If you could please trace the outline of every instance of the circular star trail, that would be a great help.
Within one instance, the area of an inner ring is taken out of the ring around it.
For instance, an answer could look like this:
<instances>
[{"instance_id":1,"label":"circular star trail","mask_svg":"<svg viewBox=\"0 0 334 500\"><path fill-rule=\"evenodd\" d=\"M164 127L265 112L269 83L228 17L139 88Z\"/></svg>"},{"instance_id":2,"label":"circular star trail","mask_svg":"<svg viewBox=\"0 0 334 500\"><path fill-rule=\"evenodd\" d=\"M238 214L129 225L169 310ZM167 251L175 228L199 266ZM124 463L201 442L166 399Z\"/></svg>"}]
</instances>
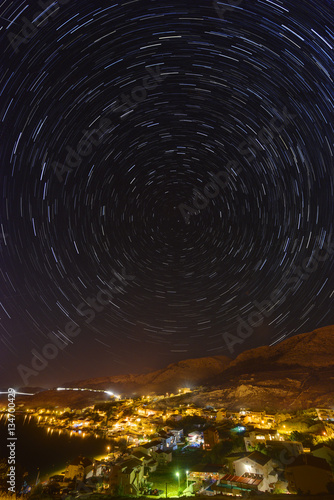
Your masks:
<instances>
[{"instance_id":1,"label":"circular star trail","mask_svg":"<svg viewBox=\"0 0 334 500\"><path fill-rule=\"evenodd\" d=\"M155 368L183 358L225 354L229 356L247 348L278 342L284 337L333 323L332 243L333 239L333 2L329 0L242 0L225 2L196 0L69 1L29 3L4 1L0 6L2 61L1 81L1 244L1 379L19 379L17 365L31 367L32 349L40 352L53 336L68 343L41 373L30 378L30 385ZM285 298L250 328L248 317L275 291ZM225 334L237 335L242 322L252 332L230 349ZM75 338L66 333L66 325L72 320L81 331ZM314 267L314 255L322 249L322 258Z\"/></svg>"}]
</instances>

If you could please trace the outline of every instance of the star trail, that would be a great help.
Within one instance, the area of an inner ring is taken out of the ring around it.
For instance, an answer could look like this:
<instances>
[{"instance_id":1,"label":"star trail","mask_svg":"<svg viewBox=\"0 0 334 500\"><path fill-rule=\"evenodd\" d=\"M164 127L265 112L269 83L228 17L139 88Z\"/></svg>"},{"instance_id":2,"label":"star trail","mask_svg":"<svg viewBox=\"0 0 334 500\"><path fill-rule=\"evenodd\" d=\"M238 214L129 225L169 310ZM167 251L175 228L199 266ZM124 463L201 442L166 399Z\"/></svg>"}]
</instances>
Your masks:
<instances>
[{"instance_id":1,"label":"star trail","mask_svg":"<svg viewBox=\"0 0 334 500\"><path fill-rule=\"evenodd\" d=\"M1 101L0 321L1 383L21 382L17 366L31 367L32 349L39 353L52 338L67 345L49 360L45 370L31 377L28 384L39 386L87 377L140 371L187 358L219 354L231 355L226 335L237 335L238 325L275 291L286 295L279 305L234 346L234 355L247 348L275 343L291 335L334 323L333 302L333 95L334 4L332 0L207 0L137 0L116 2L107 0L4 1L0 5L2 69L0 76ZM316 253L318 257L316 267L309 264Z\"/></svg>"}]
</instances>

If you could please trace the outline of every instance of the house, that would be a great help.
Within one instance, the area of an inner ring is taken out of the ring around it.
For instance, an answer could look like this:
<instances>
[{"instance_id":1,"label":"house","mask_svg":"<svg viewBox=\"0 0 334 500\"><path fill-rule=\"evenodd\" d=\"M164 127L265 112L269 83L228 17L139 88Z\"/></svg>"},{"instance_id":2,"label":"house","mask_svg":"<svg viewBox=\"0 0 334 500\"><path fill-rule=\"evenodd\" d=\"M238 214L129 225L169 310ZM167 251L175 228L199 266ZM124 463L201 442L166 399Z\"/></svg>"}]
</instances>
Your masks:
<instances>
[{"instance_id":1,"label":"house","mask_svg":"<svg viewBox=\"0 0 334 500\"><path fill-rule=\"evenodd\" d=\"M225 458L226 459L229 472L233 475L234 473L234 462L239 459L242 458L249 456L250 452L245 452L239 451L237 452L233 452L227 455Z\"/></svg>"},{"instance_id":2,"label":"house","mask_svg":"<svg viewBox=\"0 0 334 500\"><path fill-rule=\"evenodd\" d=\"M192 416L196 415L198 416L202 416L203 412L202 408L195 406L197 405L192 404L188 404L184 409L184 413L187 415Z\"/></svg>"},{"instance_id":3,"label":"house","mask_svg":"<svg viewBox=\"0 0 334 500\"><path fill-rule=\"evenodd\" d=\"M146 476L153 472L155 472L158 466L158 462L152 457L145 466L144 469L144 475Z\"/></svg>"},{"instance_id":4,"label":"house","mask_svg":"<svg viewBox=\"0 0 334 500\"><path fill-rule=\"evenodd\" d=\"M252 478L250 474L249 477L243 476L236 476L232 474L226 474L222 477L221 477L218 483L212 486L212 490L217 494L238 495L242 495L246 491L257 491L261 489L261 485L264 479L260 477L253 477Z\"/></svg>"},{"instance_id":5,"label":"house","mask_svg":"<svg viewBox=\"0 0 334 500\"><path fill-rule=\"evenodd\" d=\"M137 413L140 415L144 415L150 417L154 416L158 417L162 417L163 413L163 411L161 410L157 410L150 408L149 408L144 405L142 408L138 408Z\"/></svg>"},{"instance_id":6,"label":"house","mask_svg":"<svg viewBox=\"0 0 334 500\"><path fill-rule=\"evenodd\" d=\"M198 446L203 443L203 436L201 432L199 431L193 431L187 434L189 435L187 436L189 445L198 445Z\"/></svg>"},{"instance_id":7,"label":"house","mask_svg":"<svg viewBox=\"0 0 334 500\"><path fill-rule=\"evenodd\" d=\"M172 460L172 449L168 450L162 450L152 451L152 457L157 461L159 465L166 465L166 464L171 462Z\"/></svg>"},{"instance_id":8,"label":"house","mask_svg":"<svg viewBox=\"0 0 334 500\"><path fill-rule=\"evenodd\" d=\"M151 455L152 451L157 451L158 449L162 449L163 445L162 444L161 439L156 439L144 444L142 444L134 449L133 451L141 451L149 455L150 453Z\"/></svg>"},{"instance_id":9,"label":"house","mask_svg":"<svg viewBox=\"0 0 334 500\"><path fill-rule=\"evenodd\" d=\"M280 435L276 430L262 429L255 429L249 432L244 438L245 446L247 451L251 451L251 448L253 448L260 443L267 444L268 441L276 440L280 440Z\"/></svg>"},{"instance_id":10,"label":"house","mask_svg":"<svg viewBox=\"0 0 334 500\"><path fill-rule=\"evenodd\" d=\"M297 493L317 495L328 493L327 484L333 480L333 476L331 468L325 459L314 456L311 454L303 454L295 458L294 462L288 465L285 470L285 475L288 482L288 488L291 493Z\"/></svg>"},{"instance_id":11,"label":"house","mask_svg":"<svg viewBox=\"0 0 334 500\"><path fill-rule=\"evenodd\" d=\"M272 459L266 455L257 451L254 451L246 456L236 460L233 463L234 470L236 476L243 476L248 477L261 478L262 480L261 484L258 486L259 491L270 491L274 484L277 480L277 476L275 473L271 474L274 470L273 463Z\"/></svg>"},{"instance_id":12,"label":"house","mask_svg":"<svg viewBox=\"0 0 334 500\"><path fill-rule=\"evenodd\" d=\"M138 495L144 480L144 464L136 458L131 458L131 457L118 464L113 465L111 469L109 482L111 491L115 494L120 495Z\"/></svg>"},{"instance_id":13,"label":"house","mask_svg":"<svg viewBox=\"0 0 334 500\"><path fill-rule=\"evenodd\" d=\"M95 460L94 464L93 465L93 469L89 471L86 475L86 478L90 478L94 476L100 477L109 474L110 468L110 463L107 462L109 461L101 461Z\"/></svg>"},{"instance_id":14,"label":"house","mask_svg":"<svg viewBox=\"0 0 334 500\"><path fill-rule=\"evenodd\" d=\"M316 410L318 417L319 420L324 420L333 421L334 419L334 410L332 409L321 409L317 408Z\"/></svg>"},{"instance_id":15,"label":"house","mask_svg":"<svg viewBox=\"0 0 334 500\"><path fill-rule=\"evenodd\" d=\"M334 464L334 452L332 449L327 446L323 444L320 444L315 447L311 453L313 456L325 459L329 464Z\"/></svg>"},{"instance_id":16,"label":"house","mask_svg":"<svg viewBox=\"0 0 334 500\"><path fill-rule=\"evenodd\" d=\"M175 421L173 422L177 422L181 420L182 420L182 415L180 414L174 413L169 416L169 419Z\"/></svg>"},{"instance_id":17,"label":"house","mask_svg":"<svg viewBox=\"0 0 334 500\"><path fill-rule=\"evenodd\" d=\"M190 388L188 387L182 387L182 388L178 390L179 395L184 394L190 393L192 392Z\"/></svg>"},{"instance_id":18,"label":"house","mask_svg":"<svg viewBox=\"0 0 334 500\"><path fill-rule=\"evenodd\" d=\"M224 409L220 409L217 411L216 418L216 422L220 422L227 418L227 411Z\"/></svg>"},{"instance_id":19,"label":"house","mask_svg":"<svg viewBox=\"0 0 334 500\"><path fill-rule=\"evenodd\" d=\"M264 417L264 426L270 428L272 428L276 426L277 425L276 422L275 415L273 414L266 414Z\"/></svg>"},{"instance_id":20,"label":"house","mask_svg":"<svg viewBox=\"0 0 334 500\"><path fill-rule=\"evenodd\" d=\"M173 450L177 449L177 445L175 436L173 434L169 434L163 431L162 430L159 434L160 443L161 443L163 451L164 450L169 450L169 449Z\"/></svg>"},{"instance_id":21,"label":"house","mask_svg":"<svg viewBox=\"0 0 334 500\"><path fill-rule=\"evenodd\" d=\"M238 419L242 421L244 425L245 424L256 424L263 428L272 428L275 424L275 414L268 414L264 411L252 411L245 409L241 409L238 415Z\"/></svg>"},{"instance_id":22,"label":"house","mask_svg":"<svg viewBox=\"0 0 334 500\"><path fill-rule=\"evenodd\" d=\"M154 472L158 466L158 462L151 455L138 450L136 451L131 452L130 458L132 457L137 459L141 461L144 466L144 474ZM156 452L151 452L154 453Z\"/></svg>"},{"instance_id":23,"label":"house","mask_svg":"<svg viewBox=\"0 0 334 500\"><path fill-rule=\"evenodd\" d=\"M131 452L131 457L136 458L136 459L141 461L144 465L148 465L147 464L151 459L152 458L151 455L140 450L136 450Z\"/></svg>"},{"instance_id":24,"label":"house","mask_svg":"<svg viewBox=\"0 0 334 500\"><path fill-rule=\"evenodd\" d=\"M188 480L191 480L196 482L200 482L209 480L214 481L212 480L218 481L224 474L224 468L220 465L213 465L209 464L203 465L199 464L190 468L188 476Z\"/></svg>"},{"instance_id":25,"label":"house","mask_svg":"<svg viewBox=\"0 0 334 500\"><path fill-rule=\"evenodd\" d=\"M227 418L233 421L238 421L240 420L239 413L240 412L230 411L227 410L226 414Z\"/></svg>"},{"instance_id":26,"label":"house","mask_svg":"<svg viewBox=\"0 0 334 500\"><path fill-rule=\"evenodd\" d=\"M242 419L243 423L246 424L250 423L254 424L263 425L265 422L265 411L258 411L260 412L252 411L245 411L241 410L239 414L239 418Z\"/></svg>"},{"instance_id":27,"label":"house","mask_svg":"<svg viewBox=\"0 0 334 500\"><path fill-rule=\"evenodd\" d=\"M65 479L74 479L75 477L78 479L83 480L88 473L93 469L93 462L88 457L79 456L71 461L68 466L65 472Z\"/></svg>"},{"instance_id":28,"label":"house","mask_svg":"<svg viewBox=\"0 0 334 500\"><path fill-rule=\"evenodd\" d=\"M138 435L132 432L128 431L127 436L127 440L128 444L134 446L138 446L139 444L139 439Z\"/></svg>"},{"instance_id":29,"label":"house","mask_svg":"<svg viewBox=\"0 0 334 500\"><path fill-rule=\"evenodd\" d=\"M204 409L203 409L202 413L204 418L206 418L208 420L212 419L216 419L217 413L217 412L214 408L208 407Z\"/></svg>"},{"instance_id":30,"label":"house","mask_svg":"<svg viewBox=\"0 0 334 500\"><path fill-rule=\"evenodd\" d=\"M175 437L175 442L178 443L182 442L184 436L183 429L170 429L169 432L171 434Z\"/></svg>"},{"instance_id":31,"label":"house","mask_svg":"<svg viewBox=\"0 0 334 500\"><path fill-rule=\"evenodd\" d=\"M204 449L207 450L212 450L212 449L215 445L219 443L219 435L217 430L213 427L209 427L203 431L204 443Z\"/></svg>"}]
</instances>

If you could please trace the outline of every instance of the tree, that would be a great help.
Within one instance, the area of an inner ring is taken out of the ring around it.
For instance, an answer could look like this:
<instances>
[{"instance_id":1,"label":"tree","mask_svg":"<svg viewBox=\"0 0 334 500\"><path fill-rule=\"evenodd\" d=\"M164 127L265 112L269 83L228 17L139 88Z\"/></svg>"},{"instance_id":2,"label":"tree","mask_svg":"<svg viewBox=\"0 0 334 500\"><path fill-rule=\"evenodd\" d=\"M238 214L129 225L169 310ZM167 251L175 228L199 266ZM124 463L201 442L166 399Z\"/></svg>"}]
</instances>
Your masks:
<instances>
[{"instance_id":1,"label":"tree","mask_svg":"<svg viewBox=\"0 0 334 500\"><path fill-rule=\"evenodd\" d=\"M334 473L334 460L333 458L329 458L328 462L331 468L333 475Z\"/></svg>"},{"instance_id":2,"label":"tree","mask_svg":"<svg viewBox=\"0 0 334 500\"><path fill-rule=\"evenodd\" d=\"M294 431L289 435L289 439L293 441L297 441L302 443L304 447L309 448L313 446L314 442L314 437L310 434L303 432L298 431Z\"/></svg>"},{"instance_id":3,"label":"tree","mask_svg":"<svg viewBox=\"0 0 334 500\"><path fill-rule=\"evenodd\" d=\"M291 418L289 414L280 413L276 413L274 418L276 423L279 424L288 420Z\"/></svg>"},{"instance_id":4,"label":"tree","mask_svg":"<svg viewBox=\"0 0 334 500\"><path fill-rule=\"evenodd\" d=\"M224 440L215 445L209 453L207 457L208 461L209 461L214 464L221 464L224 462L224 458L231 452L233 448L233 444L232 440Z\"/></svg>"},{"instance_id":5,"label":"tree","mask_svg":"<svg viewBox=\"0 0 334 500\"><path fill-rule=\"evenodd\" d=\"M233 446L232 451L234 452L245 451L245 444L243 436L236 434L232 434L232 440Z\"/></svg>"},{"instance_id":6,"label":"tree","mask_svg":"<svg viewBox=\"0 0 334 500\"><path fill-rule=\"evenodd\" d=\"M268 454L267 451L266 445L263 443L257 443L253 446L249 446L250 451L258 451L264 454Z\"/></svg>"},{"instance_id":7,"label":"tree","mask_svg":"<svg viewBox=\"0 0 334 500\"><path fill-rule=\"evenodd\" d=\"M334 450L334 439L332 438L328 439L326 442L326 446L327 446L333 450Z\"/></svg>"},{"instance_id":8,"label":"tree","mask_svg":"<svg viewBox=\"0 0 334 500\"><path fill-rule=\"evenodd\" d=\"M11 469L6 458L0 460L0 492L4 492L8 493L8 488L9 484L6 482L10 479L8 475L10 470ZM15 463L15 487L17 494L21 490L24 478L27 474L24 468L19 463Z\"/></svg>"},{"instance_id":9,"label":"tree","mask_svg":"<svg viewBox=\"0 0 334 500\"><path fill-rule=\"evenodd\" d=\"M39 484L33 487L29 496L28 495L29 500L43 500L52 499L53 497L46 492L41 483L39 483Z\"/></svg>"},{"instance_id":10,"label":"tree","mask_svg":"<svg viewBox=\"0 0 334 500\"><path fill-rule=\"evenodd\" d=\"M120 497L124 496L124 490L123 486L118 484L118 486L117 484L114 490L114 495L118 497Z\"/></svg>"},{"instance_id":11,"label":"tree","mask_svg":"<svg viewBox=\"0 0 334 500\"><path fill-rule=\"evenodd\" d=\"M8 487L7 482L8 478L7 474L9 469L8 464L6 459L1 459L0 462L0 491L8 491Z\"/></svg>"},{"instance_id":12,"label":"tree","mask_svg":"<svg viewBox=\"0 0 334 500\"><path fill-rule=\"evenodd\" d=\"M128 446L127 444L127 440L124 438L120 438L117 442L119 449L122 453L125 453L127 450Z\"/></svg>"},{"instance_id":13,"label":"tree","mask_svg":"<svg viewBox=\"0 0 334 500\"><path fill-rule=\"evenodd\" d=\"M334 482L332 481L331 481L326 485L328 492L332 495L334 495Z\"/></svg>"},{"instance_id":14,"label":"tree","mask_svg":"<svg viewBox=\"0 0 334 500\"><path fill-rule=\"evenodd\" d=\"M273 493L276 494L287 494L288 492L287 487L286 489L286 484L282 481L277 481L277 482L274 487Z\"/></svg>"}]
</instances>

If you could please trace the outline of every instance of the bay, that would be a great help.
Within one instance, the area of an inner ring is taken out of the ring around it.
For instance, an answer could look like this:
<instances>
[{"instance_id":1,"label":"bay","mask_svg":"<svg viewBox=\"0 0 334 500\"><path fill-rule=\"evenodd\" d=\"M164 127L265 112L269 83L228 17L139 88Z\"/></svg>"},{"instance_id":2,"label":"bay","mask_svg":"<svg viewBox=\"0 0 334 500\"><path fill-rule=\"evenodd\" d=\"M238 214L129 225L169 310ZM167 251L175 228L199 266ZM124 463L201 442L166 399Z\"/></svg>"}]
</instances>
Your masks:
<instances>
[{"instance_id":1,"label":"bay","mask_svg":"<svg viewBox=\"0 0 334 500\"><path fill-rule=\"evenodd\" d=\"M41 481L45 480L48 476L65 470L67 463L80 455L92 458L107 454L108 439L87 435L83 438L81 434L71 434L66 430L49 430L45 427L38 426L35 417L31 416L17 415L16 418L16 463L23 467L28 473L28 480L29 484L34 484L39 470L40 478ZM7 423L5 418L0 418L0 441L1 445L0 454L0 458L8 458L7 438L8 434Z\"/></svg>"}]
</instances>

